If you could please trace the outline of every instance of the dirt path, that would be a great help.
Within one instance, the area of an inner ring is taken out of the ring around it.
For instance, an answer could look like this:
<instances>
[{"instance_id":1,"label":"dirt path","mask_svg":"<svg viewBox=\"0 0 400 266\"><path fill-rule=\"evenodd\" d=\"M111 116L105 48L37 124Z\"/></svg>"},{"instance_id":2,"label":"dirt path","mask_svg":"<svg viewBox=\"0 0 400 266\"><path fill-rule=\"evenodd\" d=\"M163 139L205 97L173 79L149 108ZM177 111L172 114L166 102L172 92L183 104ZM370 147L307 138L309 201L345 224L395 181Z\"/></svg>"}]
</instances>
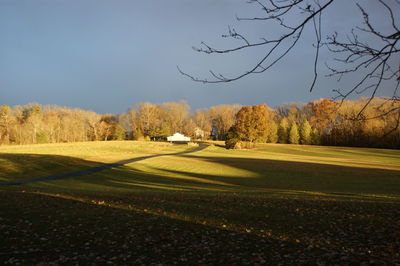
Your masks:
<instances>
[{"instance_id":1,"label":"dirt path","mask_svg":"<svg viewBox=\"0 0 400 266\"><path fill-rule=\"evenodd\" d=\"M151 158L159 157L164 156L169 156L187 154L197 152L205 149L208 145L204 144L200 144L199 147L186 151L182 152L175 153L161 154L145 156L128 159L119 161L115 163L104 164L100 166L72 172L50 176L38 178L22 180L0 182L0 185L16 185L30 183L56 180L74 177L80 176L82 175L94 173L109 169L127 164Z\"/></svg>"}]
</instances>

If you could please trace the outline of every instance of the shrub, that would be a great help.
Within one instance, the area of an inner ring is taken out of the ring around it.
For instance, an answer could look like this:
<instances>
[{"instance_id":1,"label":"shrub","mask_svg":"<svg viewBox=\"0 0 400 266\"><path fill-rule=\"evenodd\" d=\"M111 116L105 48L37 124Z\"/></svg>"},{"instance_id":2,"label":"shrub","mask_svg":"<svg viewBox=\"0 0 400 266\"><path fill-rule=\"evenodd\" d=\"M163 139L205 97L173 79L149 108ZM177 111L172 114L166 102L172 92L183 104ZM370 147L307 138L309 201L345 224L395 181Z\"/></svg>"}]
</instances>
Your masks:
<instances>
[{"instance_id":1,"label":"shrub","mask_svg":"<svg viewBox=\"0 0 400 266\"><path fill-rule=\"evenodd\" d=\"M193 147L197 147L200 145L198 143L192 142L188 142L187 145Z\"/></svg>"},{"instance_id":2,"label":"shrub","mask_svg":"<svg viewBox=\"0 0 400 266\"><path fill-rule=\"evenodd\" d=\"M240 140L236 138L230 138L232 139L227 139L225 142L225 147L228 149L239 149L240 144Z\"/></svg>"},{"instance_id":3,"label":"shrub","mask_svg":"<svg viewBox=\"0 0 400 266\"><path fill-rule=\"evenodd\" d=\"M38 144L48 143L49 142L48 138L48 134L47 136L46 132L41 132L36 134L36 139Z\"/></svg>"},{"instance_id":4,"label":"shrub","mask_svg":"<svg viewBox=\"0 0 400 266\"><path fill-rule=\"evenodd\" d=\"M144 137L140 130L134 130L132 133L132 138L133 140L137 140L141 141L144 140Z\"/></svg>"}]
</instances>

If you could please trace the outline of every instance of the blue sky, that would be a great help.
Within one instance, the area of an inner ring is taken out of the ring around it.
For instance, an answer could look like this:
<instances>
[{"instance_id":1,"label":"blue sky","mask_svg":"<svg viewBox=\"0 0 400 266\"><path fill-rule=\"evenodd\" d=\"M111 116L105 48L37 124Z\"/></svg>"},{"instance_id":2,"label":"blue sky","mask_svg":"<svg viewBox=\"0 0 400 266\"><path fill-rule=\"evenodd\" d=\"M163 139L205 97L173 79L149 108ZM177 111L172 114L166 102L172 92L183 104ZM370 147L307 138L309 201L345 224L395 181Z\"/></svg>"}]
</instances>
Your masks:
<instances>
[{"instance_id":1,"label":"blue sky","mask_svg":"<svg viewBox=\"0 0 400 266\"><path fill-rule=\"evenodd\" d=\"M157 103L185 99L194 109L220 104L230 104L237 103L247 105L265 103L273 107L286 102L305 102L322 97L329 98L333 96L332 90L338 86L333 79L320 79L312 94L308 90L312 77L312 34L306 33L304 39L292 53L268 73L247 77L234 83L218 84L195 83L179 74L176 68L177 64L186 71L200 77L207 75L210 68L229 76L244 70L254 62L263 51L258 50L232 55L207 55L194 52L191 46L198 46L201 40L220 48L234 47L235 42L221 38L230 24L254 40L268 35L269 29L262 23L236 22L235 15L252 16L260 14L259 9L243 0L160 0L144 1L120 0L0 0L0 104L19 105L34 102L89 109L101 113L121 113L137 103L145 101ZM333 14L327 14L324 21L327 31L332 30L347 31L349 23L360 22L361 14L347 1L343 0L333 7ZM386 14L376 11L377 21ZM372 1L361 1L368 6ZM328 60L324 52L321 59ZM342 19L337 19L339 12Z\"/></svg>"}]
</instances>

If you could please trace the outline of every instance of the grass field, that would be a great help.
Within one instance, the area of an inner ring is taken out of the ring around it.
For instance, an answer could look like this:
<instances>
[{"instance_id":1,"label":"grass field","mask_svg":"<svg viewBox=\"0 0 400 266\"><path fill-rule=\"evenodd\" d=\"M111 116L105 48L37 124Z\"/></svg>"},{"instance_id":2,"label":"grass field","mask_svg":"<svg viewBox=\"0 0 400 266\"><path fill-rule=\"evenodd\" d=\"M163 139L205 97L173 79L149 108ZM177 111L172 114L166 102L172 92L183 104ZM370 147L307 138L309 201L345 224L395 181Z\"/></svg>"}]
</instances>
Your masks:
<instances>
[{"instance_id":1,"label":"grass field","mask_svg":"<svg viewBox=\"0 0 400 266\"><path fill-rule=\"evenodd\" d=\"M375 264L379 265L400 263L400 162L400 151L392 150L269 144L263 144L252 150L227 150L216 143L201 151L177 156L164 156L144 160L96 173L61 180L10 186L0 185L0 261L9 265L46 264L60 265L81 264L113 264L117 265L156 264L208 265L213 264L280 264L285 265L314 264ZM130 158L190 150L191 146L162 143L125 141L14 146L0 146L0 181L28 179L70 172Z\"/></svg>"}]
</instances>

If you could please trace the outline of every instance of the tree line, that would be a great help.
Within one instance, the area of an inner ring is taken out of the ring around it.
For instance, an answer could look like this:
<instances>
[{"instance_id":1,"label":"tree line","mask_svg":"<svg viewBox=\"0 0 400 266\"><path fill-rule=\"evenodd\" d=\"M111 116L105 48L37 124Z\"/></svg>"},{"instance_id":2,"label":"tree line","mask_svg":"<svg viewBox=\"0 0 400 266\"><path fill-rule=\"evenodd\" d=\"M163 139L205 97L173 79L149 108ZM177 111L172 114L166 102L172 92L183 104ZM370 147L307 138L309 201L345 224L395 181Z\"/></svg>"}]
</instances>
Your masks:
<instances>
[{"instance_id":1,"label":"tree line","mask_svg":"<svg viewBox=\"0 0 400 266\"><path fill-rule=\"evenodd\" d=\"M125 139L134 140L164 140L175 132L179 132L198 140L225 140L228 148L237 148L248 147L257 142L303 144L400 148L399 103L389 101L383 98L376 98L369 104L369 108L360 115L359 111L363 108L368 99L361 98L357 100L348 100L337 102L326 99L322 99L306 103L290 103L279 106L273 109L264 104L253 106L229 105L219 105L190 112L190 106L184 101L157 104L145 102L135 105L126 112L119 114L99 114L95 112L52 105L29 104L22 106L16 106L0 105L0 144L24 144L121 140Z\"/></svg>"},{"instance_id":2,"label":"tree line","mask_svg":"<svg viewBox=\"0 0 400 266\"><path fill-rule=\"evenodd\" d=\"M322 99L310 102L306 104L300 103L293 103L285 104L274 109L270 109L267 105L243 106L236 115L235 123L230 129L227 135L226 146L232 148L250 147L257 142L301 144L340 146L400 148L400 103L396 101L389 101L384 98L374 98L371 102L370 98L361 98L357 100L346 100L338 102L326 99ZM363 109L368 101L369 109Z\"/></svg>"}]
</instances>

